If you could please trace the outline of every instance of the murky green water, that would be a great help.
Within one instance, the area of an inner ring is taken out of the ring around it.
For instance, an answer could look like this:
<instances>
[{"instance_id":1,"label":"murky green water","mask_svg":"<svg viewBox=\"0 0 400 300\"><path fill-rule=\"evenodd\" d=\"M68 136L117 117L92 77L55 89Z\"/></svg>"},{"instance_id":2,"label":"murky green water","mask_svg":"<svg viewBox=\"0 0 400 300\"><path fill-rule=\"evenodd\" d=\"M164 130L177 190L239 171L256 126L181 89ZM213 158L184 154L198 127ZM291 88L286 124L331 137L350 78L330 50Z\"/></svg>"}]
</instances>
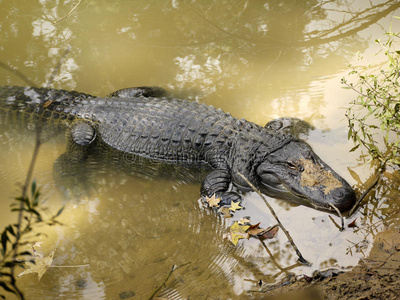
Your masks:
<instances>
[{"instance_id":1,"label":"murky green water","mask_svg":"<svg viewBox=\"0 0 400 300\"><path fill-rule=\"evenodd\" d=\"M52 22L66 16L78 1L4 1L0 2L0 61L22 73L38 86L45 86L50 79L52 87L75 90L101 96L121 88L143 85L158 85L170 90L175 96L188 98L216 106L261 125L276 117L289 116L305 119L318 128L309 134L308 141L322 158L353 185L357 184L347 169L352 168L364 181L372 172L369 168L360 166L359 153L347 153L353 146L348 140L343 108L355 95L341 89L340 78L347 73L349 63L357 61L356 51L361 51L369 62L375 59L369 56L376 51L372 40L382 37L392 21L393 30L400 29L399 20L391 18L400 15L399 1L373 1L373 8L368 1L177 1L83 1L67 18L58 22ZM182 266L173 273L159 295L171 299L235 299L247 294L247 290L256 289L256 282L273 283L291 272L298 274L310 274L316 269L334 266L346 268L354 265L368 253L373 235L391 222L393 210L389 209L396 197L397 179L387 173L388 184L379 202L373 198L357 215L359 228L339 232L333 221L340 222L337 217L305 207L294 207L282 201L268 198L305 257L314 264L311 268L296 264L296 256L281 231L275 239L266 242L268 252L257 239L243 240L236 247L224 237L231 223L246 215L265 228L275 223L266 206L256 194L246 193L244 204L247 210L238 211L232 219L223 219L199 201L200 185L175 178L147 180L133 176L124 170L105 167L89 161L87 165L92 185L89 195L68 203L60 219L66 226L41 230L47 232L48 238L40 238L44 255L55 249L54 266L89 265L75 268L49 268L39 283L35 275L28 275L18 280L28 299L147 299L165 279L173 265ZM32 154L35 138L33 130L15 130L0 127L0 193L1 197L0 222L2 226L17 219L7 211L12 198L19 195ZM42 145L34 173L46 204L54 212L65 202L57 189L52 175L53 163L66 147L61 133ZM0 67L0 85L28 85L15 73ZM68 46L72 50L66 55L56 76L51 80L53 71Z\"/></svg>"}]
</instances>

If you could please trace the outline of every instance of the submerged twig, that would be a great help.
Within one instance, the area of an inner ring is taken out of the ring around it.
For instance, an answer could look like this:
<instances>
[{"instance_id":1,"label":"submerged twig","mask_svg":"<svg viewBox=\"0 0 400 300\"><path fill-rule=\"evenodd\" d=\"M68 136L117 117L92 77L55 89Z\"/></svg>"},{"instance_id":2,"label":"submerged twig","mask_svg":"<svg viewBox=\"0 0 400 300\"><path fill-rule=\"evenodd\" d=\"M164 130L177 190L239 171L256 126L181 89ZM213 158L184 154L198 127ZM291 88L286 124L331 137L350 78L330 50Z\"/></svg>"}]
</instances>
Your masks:
<instances>
[{"instance_id":1,"label":"submerged twig","mask_svg":"<svg viewBox=\"0 0 400 300\"><path fill-rule=\"evenodd\" d=\"M169 279L173 272L184 266L185 266L191 263L192 262L189 262L179 266L175 265L172 265L172 267L168 274L162 283L158 286L157 287L150 297L147 299L149 300L153 299L160 291L163 287L166 287L166 283Z\"/></svg>"},{"instance_id":2,"label":"submerged twig","mask_svg":"<svg viewBox=\"0 0 400 300\"><path fill-rule=\"evenodd\" d=\"M86 264L82 265L74 265L58 266L48 266L51 268L77 268L84 267L88 267L91 265L89 264Z\"/></svg>"},{"instance_id":3,"label":"submerged twig","mask_svg":"<svg viewBox=\"0 0 400 300\"><path fill-rule=\"evenodd\" d=\"M60 19L54 21L54 23L57 23L65 19L71 15L74 10L79 6L82 0L79 0L77 4L71 9L67 15Z\"/></svg>"},{"instance_id":4,"label":"submerged twig","mask_svg":"<svg viewBox=\"0 0 400 300\"><path fill-rule=\"evenodd\" d=\"M288 231L286 230L273 209L265 198L257 188L242 174L238 172L237 174L243 178L246 182L262 199L269 209L272 214L276 220L278 224L287 237L290 243L294 249L299 258L298 259L299 262L306 265L311 266L312 264L305 259L295 244Z\"/></svg>"},{"instance_id":5,"label":"submerged twig","mask_svg":"<svg viewBox=\"0 0 400 300\"><path fill-rule=\"evenodd\" d=\"M336 212L340 218L341 220L341 227L339 229L340 231L344 231L345 227L344 229L344 219L340 211L336 206L331 203L329 203L329 204Z\"/></svg>"},{"instance_id":6,"label":"submerged twig","mask_svg":"<svg viewBox=\"0 0 400 300\"><path fill-rule=\"evenodd\" d=\"M25 75L21 72L15 68L8 65L3 62L0 61L0 67L6 70L7 70L12 73L30 86L36 86L36 84Z\"/></svg>"}]
</instances>

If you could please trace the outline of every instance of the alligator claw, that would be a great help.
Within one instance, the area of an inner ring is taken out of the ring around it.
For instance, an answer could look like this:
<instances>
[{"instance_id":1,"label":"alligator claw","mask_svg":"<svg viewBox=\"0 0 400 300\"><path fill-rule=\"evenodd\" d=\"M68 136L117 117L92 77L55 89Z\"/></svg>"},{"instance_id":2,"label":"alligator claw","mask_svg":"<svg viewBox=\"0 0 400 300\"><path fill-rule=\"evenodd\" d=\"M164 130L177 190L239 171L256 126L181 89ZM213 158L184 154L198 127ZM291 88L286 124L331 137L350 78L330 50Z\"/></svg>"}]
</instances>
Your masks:
<instances>
[{"instance_id":1,"label":"alligator claw","mask_svg":"<svg viewBox=\"0 0 400 300\"><path fill-rule=\"evenodd\" d=\"M241 195L235 192L225 192L220 196L221 200L219 204L221 205L219 206L230 206L232 202L242 202L243 198Z\"/></svg>"}]
</instances>

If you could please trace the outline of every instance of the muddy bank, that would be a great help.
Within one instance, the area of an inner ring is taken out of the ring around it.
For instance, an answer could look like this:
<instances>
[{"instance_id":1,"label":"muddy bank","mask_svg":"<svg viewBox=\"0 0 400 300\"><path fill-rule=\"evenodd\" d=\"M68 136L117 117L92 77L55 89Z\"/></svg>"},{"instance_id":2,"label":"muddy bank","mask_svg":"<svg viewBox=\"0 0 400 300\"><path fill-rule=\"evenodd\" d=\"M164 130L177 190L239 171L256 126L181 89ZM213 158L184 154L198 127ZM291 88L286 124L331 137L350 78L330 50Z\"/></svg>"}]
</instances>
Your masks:
<instances>
[{"instance_id":1,"label":"muddy bank","mask_svg":"<svg viewBox=\"0 0 400 300\"><path fill-rule=\"evenodd\" d=\"M301 276L285 282L285 284L270 290L258 293L252 293L255 299L347 299L400 299L400 227L398 226L377 234L375 238L373 247L368 258L361 260L357 266L351 271L338 274L334 273L332 277L326 278L309 278Z\"/></svg>"}]
</instances>

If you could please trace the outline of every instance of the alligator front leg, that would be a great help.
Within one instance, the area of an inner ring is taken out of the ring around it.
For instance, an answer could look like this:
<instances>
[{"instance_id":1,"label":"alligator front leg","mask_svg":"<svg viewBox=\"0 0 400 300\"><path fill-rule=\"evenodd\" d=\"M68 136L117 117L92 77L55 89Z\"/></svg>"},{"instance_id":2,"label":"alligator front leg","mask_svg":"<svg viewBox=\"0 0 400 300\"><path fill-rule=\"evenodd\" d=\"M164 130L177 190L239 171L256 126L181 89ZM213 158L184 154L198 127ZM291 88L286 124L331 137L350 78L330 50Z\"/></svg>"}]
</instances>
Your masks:
<instances>
[{"instance_id":1,"label":"alligator front leg","mask_svg":"<svg viewBox=\"0 0 400 300\"><path fill-rule=\"evenodd\" d=\"M142 86L140 87L134 87L122 89L116 91L108 95L108 97L130 98L141 97L139 96L148 97L160 97L165 96L166 92L163 88L154 86Z\"/></svg>"},{"instance_id":2,"label":"alligator front leg","mask_svg":"<svg viewBox=\"0 0 400 300\"><path fill-rule=\"evenodd\" d=\"M53 168L53 175L57 185L67 198L73 198L80 197L84 191L88 190L87 178L86 178L82 163L87 157L89 148L93 143L96 137L96 132L94 127L86 121L75 120L68 129L66 135L67 143L66 152L61 155L55 162Z\"/></svg>"},{"instance_id":3,"label":"alligator front leg","mask_svg":"<svg viewBox=\"0 0 400 300\"><path fill-rule=\"evenodd\" d=\"M231 178L230 174L228 170L222 169L216 169L207 175L204 180L201 187L201 193L202 197L211 197L214 195L217 197L221 198L220 206L227 205L231 205L232 201L235 202L242 202L242 196L235 192L228 192L231 182Z\"/></svg>"}]
</instances>

